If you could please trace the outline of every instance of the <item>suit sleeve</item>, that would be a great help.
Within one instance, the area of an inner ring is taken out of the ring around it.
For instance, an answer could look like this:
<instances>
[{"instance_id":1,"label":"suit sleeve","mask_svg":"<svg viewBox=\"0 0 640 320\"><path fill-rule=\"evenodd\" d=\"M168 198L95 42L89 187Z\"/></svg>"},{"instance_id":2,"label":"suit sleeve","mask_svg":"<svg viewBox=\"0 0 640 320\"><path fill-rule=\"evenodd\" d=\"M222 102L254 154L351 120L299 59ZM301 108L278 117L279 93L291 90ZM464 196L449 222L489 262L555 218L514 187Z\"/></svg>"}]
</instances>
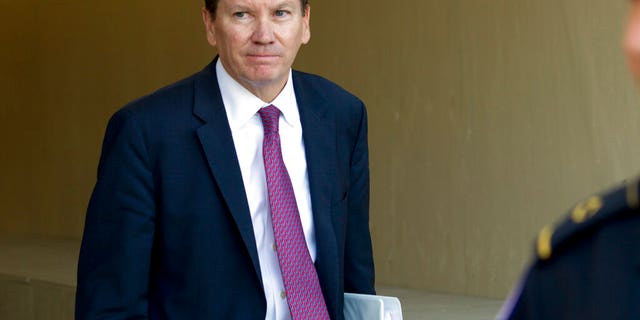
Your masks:
<instances>
[{"instance_id":1,"label":"suit sleeve","mask_svg":"<svg viewBox=\"0 0 640 320\"><path fill-rule=\"evenodd\" d=\"M345 245L345 263L344 267L345 277L345 292L375 294L374 281L374 270L369 222L369 195L370 189L367 129L367 118L365 106L361 104L357 135L350 162L350 179L348 195L348 212Z\"/></svg>"},{"instance_id":2,"label":"suit sleeve","mask_svg":"<svg viewBox=\"0 0 640 320\"><path fill-rule=\"evenodd\" d=\"M147 319L147 301L151 254L154 232L155 207L152 172L150 168L149 155L140 125L129 110L124 109L112 116L106 131L98 172L97 182L88 207L78 266L76 301L76 319Z\"/></svg>"}]
</instances>

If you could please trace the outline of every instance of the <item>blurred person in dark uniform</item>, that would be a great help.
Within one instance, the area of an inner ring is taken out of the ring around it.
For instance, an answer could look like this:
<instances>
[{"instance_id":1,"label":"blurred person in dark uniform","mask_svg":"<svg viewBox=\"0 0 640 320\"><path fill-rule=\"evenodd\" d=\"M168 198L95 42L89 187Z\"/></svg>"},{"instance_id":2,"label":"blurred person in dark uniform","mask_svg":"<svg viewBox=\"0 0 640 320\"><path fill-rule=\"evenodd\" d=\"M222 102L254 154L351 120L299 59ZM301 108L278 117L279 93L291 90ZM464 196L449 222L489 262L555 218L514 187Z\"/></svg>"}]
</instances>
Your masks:
<instances>
[{"instance_id":1,"label":"blurred person in dark uniform","mask_svg":"<svg viewBox=\"0 0 640 320\"><path fill-rule=\"evenodd\" d=\"M555 227L545 226L539 233L536 244L536 257L518 285L514 288L497 319L527 319L640 319L640 216L639 179L635 178L627 181L621 186L586 199L575 206L564 221ZM640 83L640 1L633 0L630 6L630 14L624 44L629 66L636 80Z\"/></svg>"}]
</instances>

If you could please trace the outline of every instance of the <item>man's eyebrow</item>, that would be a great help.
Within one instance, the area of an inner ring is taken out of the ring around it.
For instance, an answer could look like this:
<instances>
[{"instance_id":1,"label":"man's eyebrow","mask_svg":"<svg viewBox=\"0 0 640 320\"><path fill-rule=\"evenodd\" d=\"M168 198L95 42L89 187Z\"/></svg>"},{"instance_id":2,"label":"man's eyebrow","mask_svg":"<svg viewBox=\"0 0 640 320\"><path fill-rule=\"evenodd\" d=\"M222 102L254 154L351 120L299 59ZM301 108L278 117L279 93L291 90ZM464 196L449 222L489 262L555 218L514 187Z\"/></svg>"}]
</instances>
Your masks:
<instances>
[{"instance_id":1,"label":"man's eyebrow","mask_svg":"<svg viewBox=\"0 0 640 320\"><path fill-rule=\"evenodd\" d=\"M243 4L235 4L229 7L229 11L246 11L250 9L250 6Z\"/></svg>"},{"instance_id":2,"label":"man's eyebrow","mask_svg":"<svg viewBox=\"0 0 640 320\"><path fill-rule=\"evenodd\" d=\"M292 0L285 0L278 2L272 7L279 7L277 8L284 7L293 7L295 6L295 2ZM298 0L297 0L298 2L300 1Z\"/></svg>"}]
</instances>

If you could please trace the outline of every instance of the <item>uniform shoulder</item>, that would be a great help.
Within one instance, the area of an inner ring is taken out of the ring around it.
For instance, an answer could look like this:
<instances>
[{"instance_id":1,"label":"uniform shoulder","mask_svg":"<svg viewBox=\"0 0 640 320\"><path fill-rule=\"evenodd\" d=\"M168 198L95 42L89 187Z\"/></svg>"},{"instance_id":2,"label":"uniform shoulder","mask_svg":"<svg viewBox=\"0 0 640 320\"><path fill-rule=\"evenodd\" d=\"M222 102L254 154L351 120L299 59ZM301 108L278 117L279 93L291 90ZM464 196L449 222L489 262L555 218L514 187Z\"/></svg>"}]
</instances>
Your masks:
<instances>
[{"instance_id":1,"label":"uniform shoulder","mask_svg":"<svg viewBox=\"0 0 640 320\"><path fill-rule=\"evenodd\" d=\"M565 254L567 245L579 241L587 241L588 237L598 230L604 228L620 220L625 219L632 215L638 215L638 210L640 206L639 193L639 177L627 180L621 185L592 196L587 199L576 204L562 221L554 227L546 226L540 231L536 242L536 254L538 260L549 260Z\"/></svg>"}]
</instances>

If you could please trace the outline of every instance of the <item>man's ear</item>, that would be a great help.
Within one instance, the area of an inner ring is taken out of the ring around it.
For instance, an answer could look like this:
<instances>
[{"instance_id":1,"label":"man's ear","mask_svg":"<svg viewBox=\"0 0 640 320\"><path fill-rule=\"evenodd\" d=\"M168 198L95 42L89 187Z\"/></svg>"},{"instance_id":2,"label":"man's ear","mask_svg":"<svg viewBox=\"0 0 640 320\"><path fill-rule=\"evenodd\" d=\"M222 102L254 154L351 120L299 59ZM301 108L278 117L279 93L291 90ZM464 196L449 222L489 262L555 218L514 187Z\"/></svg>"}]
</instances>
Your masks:
<instances>
[{"instance_id":1,"label":"man's ear","mask_svg":"<svg viewBox=\"0 0 640 320\"><path fill-rule=\"evenodd\" d=\"M202 7L202 15L203 23L205 27L207 40L211 46L215 47L217 42L216 39L215 29L214 22L215 16L214 18L206 7Z\"/></svg>"},{"instance_id":2,"label":"man's ear","mask_svg":"<svg viewBox=\"0 0 640 320\"><path fill-rule=\"evenodd\" d=\"M307 44L310 40L311 36L310 23L311 7L308 3L305 7L304 11L303 22L304 24L303 29L302 42L303 44Z\"/></svg>"}]
</instances>

